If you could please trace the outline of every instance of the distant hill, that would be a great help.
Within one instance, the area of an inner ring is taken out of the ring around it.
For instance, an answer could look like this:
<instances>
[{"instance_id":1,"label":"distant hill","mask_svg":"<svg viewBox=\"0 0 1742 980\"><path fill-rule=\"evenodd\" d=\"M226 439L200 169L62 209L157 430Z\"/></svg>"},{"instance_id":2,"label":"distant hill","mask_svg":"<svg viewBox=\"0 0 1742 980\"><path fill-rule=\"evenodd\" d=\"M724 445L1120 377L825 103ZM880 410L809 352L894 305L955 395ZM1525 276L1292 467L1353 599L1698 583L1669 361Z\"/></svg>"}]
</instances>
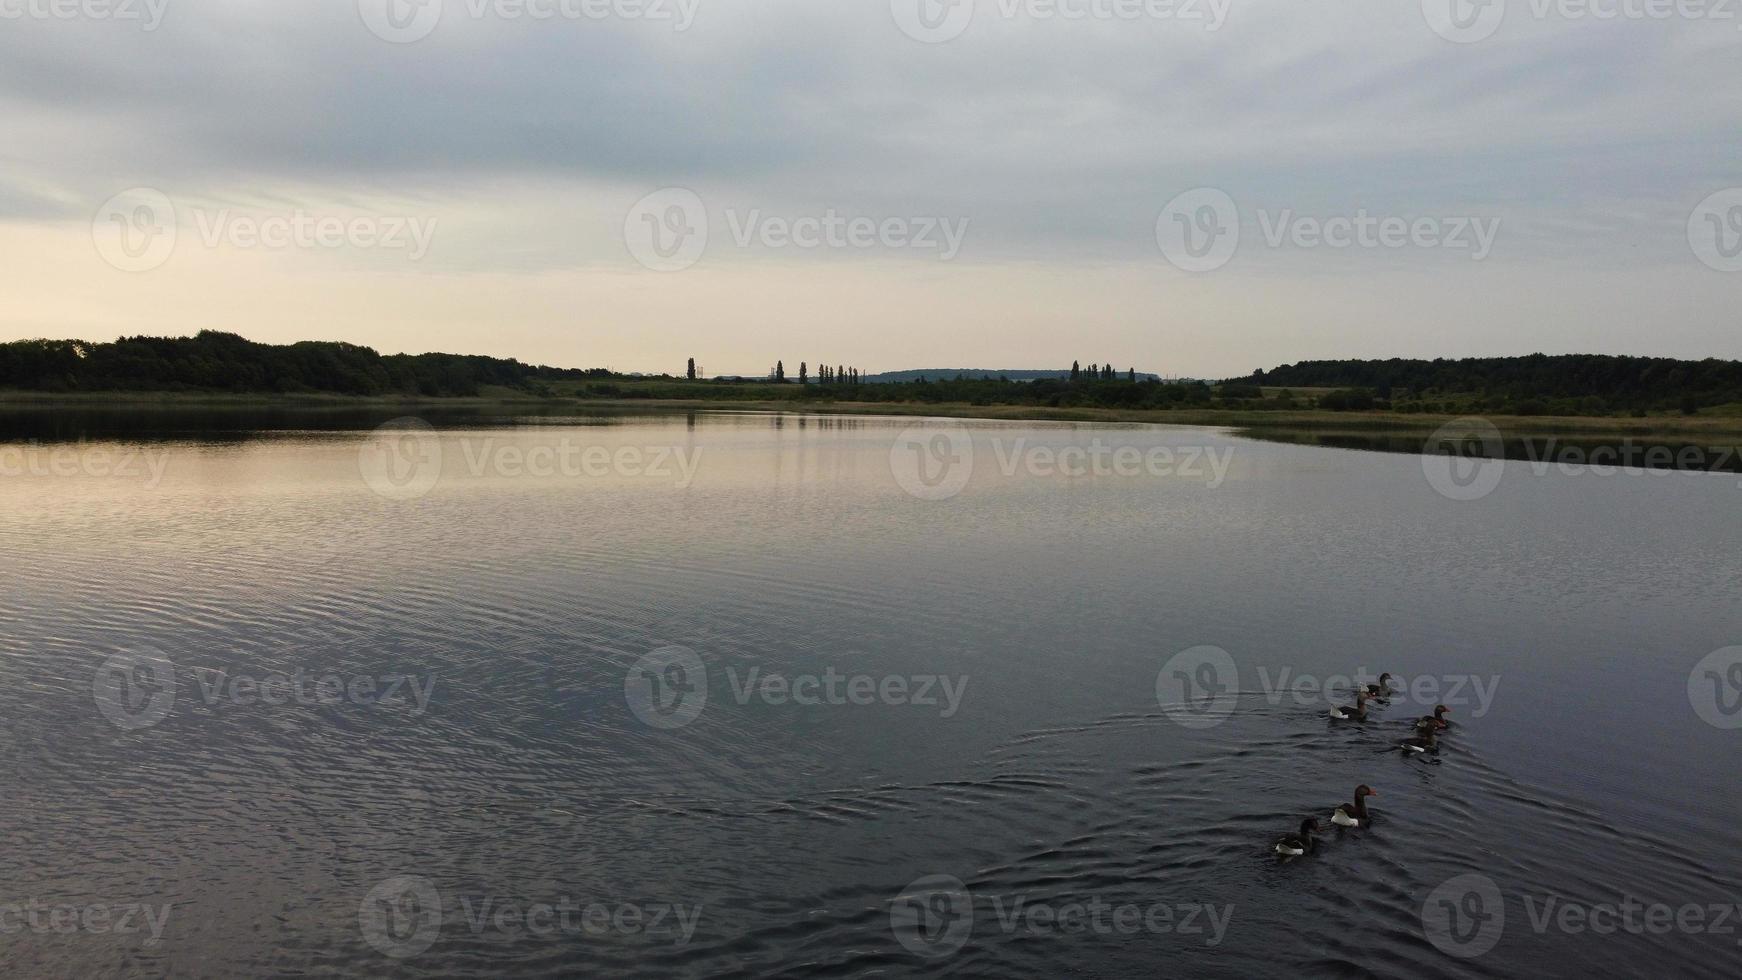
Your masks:
<instances>
[{"instance_id":1,"label":"distant hill","mask_svg":"<svg viewBox=\"0 0 1742 980\"><path fill-rule=\"evenodd\" d=\"M1004 378L1013 381L1031 381L1045 379L1068 379L1070 370L975 369L951 368L947 369L928 369L893 371L865 375L861 380L866 383L903 383L916 381L922 377L932 381L951 380L961 376L971 380L993 380ZM1140 372L1136 375L1139 380L1160 380L1158 375ZM1126 378L1126 371L1122 368L1118 373L1121 379Z\"/></svg>"},{"instance_id":2,"label":"distant hill","mask_svg":"<svg viewBox=\"0 0 1742 980\"><path fill-rule=\"evenodd\" d=\"M338 342L305 342L287 345L260 344L230 333L204 331L191 338L129 337L108 344L69 340L31 340L0 344L0 388L61 392L133 391L198 391L252 393L315 393L360 395L475 396L483 386L499 386L536 393L544 382L594 377L608 372L557 369L491 357L444 354L382 355L367 347Z\"/></svg>"}]
</instances>

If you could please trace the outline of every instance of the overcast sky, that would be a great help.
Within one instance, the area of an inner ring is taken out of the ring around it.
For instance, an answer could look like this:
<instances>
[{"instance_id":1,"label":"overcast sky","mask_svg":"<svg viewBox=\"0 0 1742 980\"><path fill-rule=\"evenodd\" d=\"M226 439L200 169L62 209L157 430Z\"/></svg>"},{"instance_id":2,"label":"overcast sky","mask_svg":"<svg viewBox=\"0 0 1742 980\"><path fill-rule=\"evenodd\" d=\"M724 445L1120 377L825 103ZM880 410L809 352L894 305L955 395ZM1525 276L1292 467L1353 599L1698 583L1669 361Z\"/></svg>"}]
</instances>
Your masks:
<instances>
[{"instance_id":1,"label":"overcast sky","mask_svg":"<svg viewBox=\"0 0 1742 980\"><path fill-rule=\"evenodd\" d=\"M711 373L759 372L776 359L856 363L869 370L957 366L1032 368L1098 359L1169 374L1221 376L1306 358L1601 352L1742 358L1742 1L1644 17L1660 0L1593 0L1610 18L1540 0L1339 0L1055 0L289 0L0 0L0 337L112 337L224 329L262 340L343 339L393 351L452 350L574 366L674 372L692 355Z\"/></svg>"}]
</instances>

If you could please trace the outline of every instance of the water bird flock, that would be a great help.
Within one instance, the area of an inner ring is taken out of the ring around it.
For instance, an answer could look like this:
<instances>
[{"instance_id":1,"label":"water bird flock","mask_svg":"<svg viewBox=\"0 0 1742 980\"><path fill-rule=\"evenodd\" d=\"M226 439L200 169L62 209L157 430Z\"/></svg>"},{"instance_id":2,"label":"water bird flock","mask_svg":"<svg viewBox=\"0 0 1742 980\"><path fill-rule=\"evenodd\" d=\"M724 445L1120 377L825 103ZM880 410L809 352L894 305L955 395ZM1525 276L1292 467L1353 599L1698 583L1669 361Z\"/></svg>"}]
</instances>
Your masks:
<instances>
[{"instance_id":1,"label":"water bird flock","mask_svg":"<svg viewBox=\"0 0 1742 980\"><path fill-rule=\"evenodd\" d=\"M1422 716L1413 725L1414 735L1404 739L1386 752L1400 751L1406 758L1439 753L1438 733L1448 729L1451 723L1444 718L1451 710L1441 703L1435 707L1433 714ZM1369 716L1368 701L1387 704L1393 691L1390 685L1391 674L1383 673L1376 684L1357 686L1353 705L1332 708L1329 713L1330 720L1365 723ZM1366 799L1380 795L1365 783L1354 789L1352 801L1337 806L1330 816L1330 824L1346 828L1363 828L1371 825L1372 816L1367 807ZM1272 852L1285 858L1300 857L1317 850L1317 834L1322 828L1317 818L1307 818L1301 824L1298 832L1281 838L1273 845Z\"/></svg>"}]
</instances>

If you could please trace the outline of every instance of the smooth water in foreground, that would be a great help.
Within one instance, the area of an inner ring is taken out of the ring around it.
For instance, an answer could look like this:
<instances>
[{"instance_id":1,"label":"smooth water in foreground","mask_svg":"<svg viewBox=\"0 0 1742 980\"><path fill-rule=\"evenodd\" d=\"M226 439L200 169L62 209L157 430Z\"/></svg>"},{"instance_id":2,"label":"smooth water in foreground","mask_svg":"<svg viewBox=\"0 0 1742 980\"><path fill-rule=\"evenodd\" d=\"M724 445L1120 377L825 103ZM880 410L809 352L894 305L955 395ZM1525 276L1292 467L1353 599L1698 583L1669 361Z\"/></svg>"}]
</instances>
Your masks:
<instances>
[{"instance_id":1,"label":"smooth water in foreground","mask_svg":"<svg viewBox=\"0 0 1742 980\"><path fill-rule=\"evenodd\" d=\"M1742 616L1742 493L1734 474L1581 474L1509 464L1491 493L1437 492L1421 457L1257 442L1199 429L1002 422L919 430L914 420L721 414L469 419L371 436L375 418L242 423L63 414L6 419L0 453L0 731L5 745L0 827L0 970L9 976L1205 976L1737 975L1741 971L1742 733ZM1310 814L1323 818L1361 782L1376 788L1371 828L1327 831L1316 855L1280 863L1268 846ZM1413 685L1360 726L1328 721L1354 670L1388 671ZM1437 759L1384 751L1438 701L1454 711Z\"/></svg>"}]
</instances>

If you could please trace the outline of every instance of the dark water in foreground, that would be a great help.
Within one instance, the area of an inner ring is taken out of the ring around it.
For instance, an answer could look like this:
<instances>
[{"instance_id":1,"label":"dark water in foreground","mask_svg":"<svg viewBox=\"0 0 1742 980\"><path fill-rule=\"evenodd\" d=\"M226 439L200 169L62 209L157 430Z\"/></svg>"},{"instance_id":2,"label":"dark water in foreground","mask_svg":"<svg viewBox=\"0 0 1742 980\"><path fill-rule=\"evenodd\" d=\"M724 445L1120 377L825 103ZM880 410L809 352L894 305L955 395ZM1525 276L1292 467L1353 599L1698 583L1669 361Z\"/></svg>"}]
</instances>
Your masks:
<instances>
[{"instance_id":1,"label":"dark water in foreground","mask_svg":"<svg viewBox=\"0 0 1742 980\"><path fill-rule=\"evenodd\" d=\"M1742 492L1733 473L1594 474L1507 464L1490 487L1464 473L1448 484L1417 456L1255 442L1204 430L1018 423L917 431L912 420L727 415L439 420L465 426L370 437L376 418L254 426L58 414L0 434L0 969L7 975L601 976L1735 976L1742 971L1741 755L1742 645ZM1378 789L1371 828L1326 833L1317 855L1279 864L1267 845L1309 814L1325 818L1361 782ZM1327 721L1357 668L1413 684L1362 726ZM1457 723L1426 762L1384 751L1439 700Z\"/></svg>"}]
</instances>

